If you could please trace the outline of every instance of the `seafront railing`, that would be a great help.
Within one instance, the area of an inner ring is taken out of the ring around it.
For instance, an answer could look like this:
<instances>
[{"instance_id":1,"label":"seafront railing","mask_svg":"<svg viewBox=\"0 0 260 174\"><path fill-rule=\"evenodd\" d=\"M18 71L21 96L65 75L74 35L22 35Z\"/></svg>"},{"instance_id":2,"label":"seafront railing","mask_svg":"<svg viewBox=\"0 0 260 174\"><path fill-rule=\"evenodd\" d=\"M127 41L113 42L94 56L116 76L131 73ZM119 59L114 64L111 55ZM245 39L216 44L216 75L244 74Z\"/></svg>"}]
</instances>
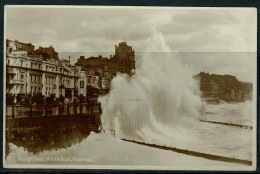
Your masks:
<instances>
[{"instance_id":1,"label":"seafront railing","mask_svg":"<svg viewBox=\"0 0 260 174\"><path fill-rule=\"evenodd\" d=\"M58 116L66 115L85 114L102 113L100 103L93 103L89 102L91 103L79 103L73 104L75 103L61 104L63 103L55 104L35 105L14 105L16 104L10 105L6 105L6 118L10 118L31 117L36 117L51 116L55 116L60 115Z\"/></svg>"}]
</instances>

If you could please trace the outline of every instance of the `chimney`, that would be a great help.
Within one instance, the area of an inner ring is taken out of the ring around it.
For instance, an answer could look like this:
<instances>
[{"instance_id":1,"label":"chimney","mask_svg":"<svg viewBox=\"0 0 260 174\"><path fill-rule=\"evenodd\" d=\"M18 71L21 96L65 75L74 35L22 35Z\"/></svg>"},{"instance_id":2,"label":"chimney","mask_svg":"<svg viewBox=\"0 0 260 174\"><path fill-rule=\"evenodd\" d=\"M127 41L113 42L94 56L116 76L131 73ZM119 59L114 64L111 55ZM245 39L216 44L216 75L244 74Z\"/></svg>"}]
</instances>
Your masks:
<instances>
[{"instance_id":1,"label":"chimney","mask_svg":"<svg viewBox=\"0 0 260 174\"><path fill-rule=\"evenodd\" d=\"M71 56L69 56L69 62L70 64L70 60Z\"/></svg>"}]
</instances>

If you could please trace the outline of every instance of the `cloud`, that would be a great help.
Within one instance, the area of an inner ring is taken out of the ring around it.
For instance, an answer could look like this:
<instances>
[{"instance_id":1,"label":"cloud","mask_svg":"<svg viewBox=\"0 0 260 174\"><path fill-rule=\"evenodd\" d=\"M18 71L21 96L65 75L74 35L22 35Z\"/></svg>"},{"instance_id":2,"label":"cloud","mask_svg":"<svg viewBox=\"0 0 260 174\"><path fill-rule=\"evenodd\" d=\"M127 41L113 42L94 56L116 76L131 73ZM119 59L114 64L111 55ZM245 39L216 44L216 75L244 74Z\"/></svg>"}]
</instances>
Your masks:
<instances>
[{"instance_id":1,"label":"cloud","mask_svg":"<svg viewBox=\"0 0 260 174\"><path fill-rule=\"evenodd\" d=\"M88 55L92 54L97 55L101 54L108 56L114 52L114 46L124 39L138 52L144 52L150 50L157 52L173 51L190 52L213 52L225 53L234 52L256 52L256 10L248 8L155 8L134 7L132 8L112 7L68 7L64 8L50 7L13 7L9 6L7 9L7 28L6 37L13 40L15 39L27 43L33 43L36 47L53 45L56 50L64 57L71 55L74 63L80 55ZM235 65L230 58L222 59L212 54L207 54L209 56L216 57L214 61L197 57L195 61L187 61L192 65L214 72L224 72L236 74L237 70L245 71L240 68L248 57L247 53L237 59ZM154 38L158 39L158 45L154 44ZM244 64L250 68L251 64ZM157 38L153 35L157 33ZM196 53L192 56L196 57ZM205 67L200 65L205 64ZM199 68L194 69L199 70Z\"/></svg>"},{"instance_id":2,"label":"cloud","mask_svg":"<svg viewBox=\"0 0 260 174\"><path fill-rule=\"evenodd\" d=\"M177 47L181 51L231 51L248 50L247 43L253 43L253 37L256 33L253 29L255 24L250 24L248 29L246 23L253 14L250 10L210 9L180 9L160 8L156 9L150 8L86 8L24 8L8 8L7 20L8 38L16 38L29 41L36 44L46 42L47 46L53 42L60 41L59 45L55 45L55 49L62 50L64 45L61 43L71 42L80 47L81 42L93 39L87 44L91 45L95 42L99 42L104 41L102 49L107 50L111 50L110 48L104 47L106 42L113 42L125 39L136 43L136 49L140 51L144 49L143 45L153 34L153 30L156 30L164 36L167 43L173 48ZM242 33L244 40L239 39ZM233 44L227 43L234 40Z\"/></svg>"}]
</instances>

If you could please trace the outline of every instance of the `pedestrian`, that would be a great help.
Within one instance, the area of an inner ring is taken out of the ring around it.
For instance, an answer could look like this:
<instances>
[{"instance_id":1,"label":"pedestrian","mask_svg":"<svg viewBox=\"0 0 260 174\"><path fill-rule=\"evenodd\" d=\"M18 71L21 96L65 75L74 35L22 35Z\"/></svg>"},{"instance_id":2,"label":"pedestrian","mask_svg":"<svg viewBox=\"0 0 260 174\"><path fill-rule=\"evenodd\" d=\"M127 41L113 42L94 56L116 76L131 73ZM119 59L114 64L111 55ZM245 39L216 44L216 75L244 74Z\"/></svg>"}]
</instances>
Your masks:
<instances>
[{"instance_id":1,"label":"pedestrian","mask_svg":"<svg viewBox=\"0 0 260 174\"><path fill-rule=\"evenodd\" d=\"M13 103L14 103L15 106L17 103L17 95L15 95Z\"/></svg>"},{"instance_id":2,"label":"pedestrian","mask_svg":"<svg viewBox=\"0 0 260 174\"><path fill-rule=\"evenodd\" d=\"M81 94L78 98L80 103L83 103L83 96Z\"/></svg>"},{"instance_id":3,"label":"pedestrian","mask_svg":"<svg viewBox=\"0 0 260 174\"><path fill-rule=\"evenodd\" d=\"M64 101L65 99L63 95L61 95L60 98L60 102L62 106L61 110L62 110L63 113L64 109Z\"/></svg>"},{"instance_id":4,"label":"pedestrian","mask_svg":"<svg viewBox=\"0 0 260 174\"><path fill-rule=\"evenodd\" d=\"M21 95L19 94L17 94L17 101L16 102L18 106L21 100Z\"/></svg>"},{"instance_id":5,"label":"pedestrian","mask_svg":"<svg viewBox=\"0 0 260 174\"><path fill-rule=\"evenodd\" d=\"M67 98L65 98L65 104L68 104L69 103L69 99Z\"/></svg>"}]
</instances>

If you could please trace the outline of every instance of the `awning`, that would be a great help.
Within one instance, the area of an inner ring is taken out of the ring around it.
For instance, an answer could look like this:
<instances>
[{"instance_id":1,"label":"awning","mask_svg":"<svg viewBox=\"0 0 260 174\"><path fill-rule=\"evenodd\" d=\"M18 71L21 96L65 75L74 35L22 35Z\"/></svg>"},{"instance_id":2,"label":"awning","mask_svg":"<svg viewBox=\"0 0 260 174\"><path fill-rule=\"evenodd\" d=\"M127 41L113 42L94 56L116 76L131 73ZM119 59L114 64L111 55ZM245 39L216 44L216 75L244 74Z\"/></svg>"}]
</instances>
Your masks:
<instances>
[{"instance_id":1,"label":"awning","mask_svg":"<svg viewBox=\"0 0 260 174\"><path fill-rule=\"evenodd\" d=\"M14 69L7 69L7 73L12 74L17 74L12 70Z\"/></svg>"}]
</instances>

